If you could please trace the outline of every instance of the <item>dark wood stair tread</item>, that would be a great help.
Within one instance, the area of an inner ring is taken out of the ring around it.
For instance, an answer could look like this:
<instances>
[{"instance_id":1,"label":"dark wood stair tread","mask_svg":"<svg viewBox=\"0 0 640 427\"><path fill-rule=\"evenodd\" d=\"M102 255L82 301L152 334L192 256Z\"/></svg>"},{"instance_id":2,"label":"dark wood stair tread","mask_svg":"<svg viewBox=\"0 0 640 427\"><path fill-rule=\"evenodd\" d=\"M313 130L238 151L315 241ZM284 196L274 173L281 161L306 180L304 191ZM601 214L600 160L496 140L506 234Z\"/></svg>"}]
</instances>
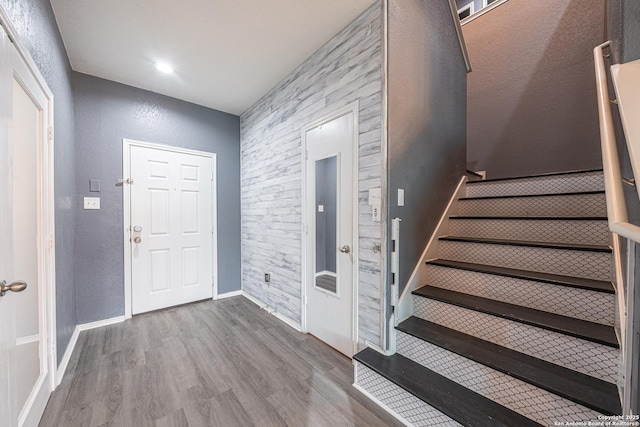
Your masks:
<instances>
[{"instance_id":1,"label":"dark wood stair tread","mask_svg":"<svg viewBox=\"0 0 640 427\"><path fill-rule=\"evenodd\" d=\"M486 196L462 197L457 200L461 201L478 200L503 199L526 198L547 197L562 197L584 195L591 195L600 194L604 195L606 193L603 191L586 191L584 192L576 192L554 193L531 194L515 195Z\"/></svg>"},{"instance_id":2,"label":"dark wood stair tread","mask_svg":"<svg viewBox=\"0 0 640 427\"><path fill-rule=\"evenodd\" d=\"M615 290L611 282L582 278L552 274L547 273L493 266L441 259L426 262L429 264L443 267L459 269L520 279L535 281L564 286L606 293L614 294Z\"/></svg>"},{"instance_id":3,"label":"dark wood stair tread","mask_svg":"<svg viewBox=\"0 0 640 427\"><path fill-rule=\"evenodd\" d=\"M450 236L439 237L439 240L448 241L479 243L514 246L536 247L543 248L568 250L572 250L596 252L602 252L611 253L612 249L608 246L604 245L596 245L567 243L543 242L513 240L482 238L468 237Z\"/></svg>"},{"instance_id":4,"label":"dark wood stair tread","mask_svg":"<svg viewBox=\"0 0 640 427\"><path fill-rule=\"evenodd\" d=\"M584 216L450 216L449 219L454 220L541 220L578 221L602 221L609 219L605 216L596 216L592 217Z\"/></svg>"},{"instance_id":5,"label":"dark wood stair tread","mask_svg":"<svg viewBox=\"0 0 640 427\"><path fill-rule=\"evenodd\" d=\"M399 354L385 356L367 347L355 355L354 359L446 415L465 426L482 427L539 426L541 425L460 385Z\"/></svg>"},{"instance_id":6,"label":"dark wood stair tread","mask_svg":"<svg viewBox=\"0 0 640 427\"><path fill-rule=\"evenodd\" d=\"M499 317L576 337L582 339L616 348L620 348L613 327L559 315L516 305L479 297L471 295L430 286L425 286L414 291L413 294L435 300Z\"/></svg>"},{"instance_id":7,"label":"dark wood stair tread","mask_svg":"<svg viewBox=\"0 0 640 427\"><path fill-rule=\"evenodd\" d=\"M588 169L586 170L578 170L562 172L556 172L537 174L528 175L524 176L510 177L495 178L487 179L480 181L468 182L467 185L471 185L476 183L495 182L506 181L521 180L535 178L542 178L556 176L582 174L599 172L603 172L603 169Z\"/></svg>"},{"instance_id":8,"label":"dark wood stair tread","mask_svg":"<svg viewBox=\"0 0 640 427\"><path fill-rule=\"evenodd\" d=\"M413 316L398 325L396 329L501 372L509 375L599 412L609 415L617 415L622 414L617 385L551 363L460 332Z\"/></svg>"}]
</instances>

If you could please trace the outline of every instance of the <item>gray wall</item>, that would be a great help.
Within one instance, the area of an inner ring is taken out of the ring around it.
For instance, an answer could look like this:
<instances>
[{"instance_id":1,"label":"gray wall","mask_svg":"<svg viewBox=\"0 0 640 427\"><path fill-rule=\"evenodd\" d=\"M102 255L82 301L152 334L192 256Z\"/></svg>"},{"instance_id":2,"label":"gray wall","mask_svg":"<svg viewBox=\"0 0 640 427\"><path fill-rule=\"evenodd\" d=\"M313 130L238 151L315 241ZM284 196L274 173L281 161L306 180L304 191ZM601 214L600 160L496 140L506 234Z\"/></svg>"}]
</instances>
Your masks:
<instances>
[{"instance_id":1,"label":"gray wall","mask_svg":"<svg viewBox=\"0 0 640 427\"><path fill-rule=\"evenodd\" d=\"M46 0L0 0L0 5L7 13L18 33L21 41L30 53L54 95L55 159L54 183L55 187L56 266L57 355L60 362L77 323L76 314L76 284L74 272L74 249L75 211L72 206L75 200L75 167L73 98L71 84L71 70L50 3Z\"/></svg>"},{"instance_id":2,"label":"gray wall","mask_svg":"<svg viewBox=\"0 0 640 427\"><path fill-rule=\"evenodd\" d=\"M400 217L400 275L398 283L404 288L459 181L465 173L466 113L467 72L447 0L408 0L401 2L389 2L389 45L388 49L389 87L389 143L389 218ZM405 190L405 207L397 207L397 191L400 187Z\"/></svg>"},{"instance_id":3,"label":"gray wall","mask_svg":"<svg viewBox=\"0 0 640 427\"><path fill-rule=\"evenodd\" d=\"M601 168L598 123L592 49L604 41L605 8L601 0L511 0L462 26L473 70L468 79L468 163L471 170L486 170L490 178L582 169Z\"/></svg>"},{"instance_id":4,"label":"gray wall","mask_svg":"<svg viewBox=\"0 0 640 427\"><path fill-rule=\"evenodd\" d=\"M368 189L382 186L382 26L381 1L378 1L309 58L246 112L241 116L242 172L242 270L243 290L297 323L301 321L302 215L301 185L302 181L301 127L359 99L359 247L358 321L360 342L368 341L381 345L382 306L382 256L373 252L373 245L381 243L382 223L372 223L367 198ZM271 273L271 283L265 283L263 279L265 272Z\"/></svg>"},{"instance_id":5,"label":"gray wall","mask_svg":"<svg viewBox=\"0 0 640 427\"><path fill-rule=\"evenodd\" d=\"M316 272L328 271L336 273L336 252L337 244L336 240L337 188L337 157L332 157L316 161ZM324 205L324 212L318 212L318 205Z\"/></svg>"},{"instance_id":6,"label":"gray wall","mask_svg":"<svg viewBox=\"0 0 640 427\"><path fill-rule=\"evenodd\" d=\"M116 180L122 177L122 139L126 138L217 153L219 294L240 289L240 250L239 117L117 83L74 72L72 76L75 101L75 135L77 155L75 184L77 195L73 201L77 222L72 234L76 236L76 271L78 324L124 315L123 215L122 187L115 187ZM101 211L83 211L82 197L98 195L101 199ZM89 179L100 179L102 191L98 194L89 192Z\"/></svg>"}]
</instances>

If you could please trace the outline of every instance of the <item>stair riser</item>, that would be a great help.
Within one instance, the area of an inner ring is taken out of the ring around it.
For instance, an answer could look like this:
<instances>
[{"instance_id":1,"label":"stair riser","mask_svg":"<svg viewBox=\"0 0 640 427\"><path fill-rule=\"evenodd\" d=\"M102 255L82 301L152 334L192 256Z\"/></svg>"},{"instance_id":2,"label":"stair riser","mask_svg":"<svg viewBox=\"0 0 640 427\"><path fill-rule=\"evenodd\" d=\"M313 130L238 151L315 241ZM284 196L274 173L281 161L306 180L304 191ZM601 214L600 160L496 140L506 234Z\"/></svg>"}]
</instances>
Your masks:
<instances>
[{"instance_id":1,"label":"stair riser","mask_svg":"<svg viewBox=\"0 0 640 427\"><path fill-rule=\"evenodd\" d=\"M583 195L557 196L543 196L518 198L475 200L459 200L458 214L464 216L570 216L585 216L602 217L607 216L605 194L581 194Z\"/></svg>"},{"instance_id":2,"label":"stair riser","mask_svg":"<svg viewBox=\"0 0 640 427\"><path fill-rule=\"evenodd\" d=\"M539 177L525 178L510 180L490 182L482 182L468 183L466 189L467 197L487 197L517 195L544 194L552 194L576 192L604 191L604 180L601 172L588 172L585 173Z\"/></svg>"},{"instance_id":3,"label":"stair riser","mask_svg":"<svg viewBox=\"0 0 640 427\"><path fill-rule=\"evenodd\" d=\"M453 420L439 411L364 365L356 361L354 364L354 372L355 384L367 392L403 418L412 425L418 426L458 427L462 425Z\"/></svg>"},{"instance_id":4,"label":"stair riser","mask_svg":"<svg viewBox=\"0 0 640 427\"><path fill-rule=\"evenodd\" d=\"M397 352L408 358L489 399L543 425L552 425L556 420L573 421L597 420L599 413L583 406L542 389L476 362L403 332L397 330Z\"/></svg>"},{"instance_id":5,"label":"stair riser","mask_svg":"<svg viewBox=\"0 0 640 427\"><path fill-rule=\"evenodd\" d=\"M610 237L607 221L601 220L556 220L512 219L468 219L450 218L449 225L449 235L459 237L470 237L512 240L524 240L538 242L572 243L592 245L608 245Z\"/></svg>"},{"instance_id":6,"label":"stair riser","mask_svg":"<svg viewBox=\"0 0 640 427\"><path fill-rule=\"evenodd\" d=\"M615 295L535 281L495 275L428 264L426 272L427 284L433 286L517 305L523 306L548 312L612 326L614 322Z\"/></svg>"},{"instance_id":7,"label":"stair riser","mask_svg":"<svg viewBox=\"0 0 640 427\"><path fill-rule=\"evenodd\" d=\"M607 252L586 251L522 246L440 240L439 245L440 257L444 259L479 264L542 272L546 273L608 281L613 279L611 254Z\"/></svg>"},{"instance_id":8,"label":"stair riser","mask_svg":"<svg viewBox=\"0 0 640 427\"><path fill-rule=\"evenodd\" d=\"M619 360L619 350L614 348L532 326L414 295L413 300L414 316L476 337L547 361L616 384Z\"/></svg>"}]
</instances>

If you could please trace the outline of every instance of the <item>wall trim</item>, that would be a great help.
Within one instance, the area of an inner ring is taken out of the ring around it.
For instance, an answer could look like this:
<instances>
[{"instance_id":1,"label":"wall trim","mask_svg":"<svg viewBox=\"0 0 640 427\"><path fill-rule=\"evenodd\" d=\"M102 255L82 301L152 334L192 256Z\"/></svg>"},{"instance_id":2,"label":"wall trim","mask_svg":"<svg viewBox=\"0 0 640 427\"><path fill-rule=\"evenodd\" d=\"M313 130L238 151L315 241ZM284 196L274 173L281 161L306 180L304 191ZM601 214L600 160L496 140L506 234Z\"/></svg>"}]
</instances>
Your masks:
<instances>
[{"instance_id":1,"label":"wall trim","mask_svg":"<svg viewBox=\"0 0 640 427\"><path fill-rule=\"evenodd\" d=\"M241 291L241 295L248 299L250 301L257 305L262 309L273 315L280 320L299 332L303 332L302 327L300 324L285 316L279 313L275 309L271 307L244 291Z\"/></svg>"},{"instance_id":2,"label":"wall trim","mask_svg":"<svg viewBox=\"0 0 640 427\"><path fill-rule=\"evenodd\" d=\"M223 294L218 294L216 297L214 294L214 300L219 300L233 297L242 295L243 290L237 290L239 291L234 291L225 293Z\"/></svg>"},{"instance_id":3,"label":"wall trim","mask_svg":"<svg viewBox=\"0 0 640 427\"><path fill-rule=\"evenodd\" d=\"M57 387L61 383L78 340L80 333L81 332L105 326L121 323L127 319L125 315L82 324L76 326L55 374L55 386Z\"/></svg>"},{"instance_id":4,"label":"wall trim","mask_svg":"<svg viewBox=\"0 0 640 427\"><path fill-rule=\"evenodd\" d=\"M457 209L457 201L465 188L466 176L463 176L460 180L447 205L442 214L438 223L414 269L399 299L396 318L396 325L411 316L413 311L412 304L411 292L423 284L424 280L424 266L427 260L436 258L438 254L438 238L448 233L448 220L449 216L453 215Z\"/></svg>"}]
</instances>

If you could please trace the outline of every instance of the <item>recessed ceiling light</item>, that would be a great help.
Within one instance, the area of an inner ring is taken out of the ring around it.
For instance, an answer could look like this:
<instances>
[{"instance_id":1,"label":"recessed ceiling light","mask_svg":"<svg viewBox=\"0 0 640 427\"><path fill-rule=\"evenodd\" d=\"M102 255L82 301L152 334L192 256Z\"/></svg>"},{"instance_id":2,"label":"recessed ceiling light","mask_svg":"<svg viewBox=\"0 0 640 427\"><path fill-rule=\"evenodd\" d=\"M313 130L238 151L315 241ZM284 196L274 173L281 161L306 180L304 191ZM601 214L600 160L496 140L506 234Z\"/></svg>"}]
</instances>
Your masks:
<instances>
[{"instance_id":1,"label":"recessed ceiling light","mask_svg":"<svg viewBox=\"0 0 640 427\"><path fill-rule=\"evenodd\" d=\"M156 62L155 64L155 68L159 71L166 74L170 74L173 72L173 68L168 64L164 62Z\"/></svg>"}]
</instances>

